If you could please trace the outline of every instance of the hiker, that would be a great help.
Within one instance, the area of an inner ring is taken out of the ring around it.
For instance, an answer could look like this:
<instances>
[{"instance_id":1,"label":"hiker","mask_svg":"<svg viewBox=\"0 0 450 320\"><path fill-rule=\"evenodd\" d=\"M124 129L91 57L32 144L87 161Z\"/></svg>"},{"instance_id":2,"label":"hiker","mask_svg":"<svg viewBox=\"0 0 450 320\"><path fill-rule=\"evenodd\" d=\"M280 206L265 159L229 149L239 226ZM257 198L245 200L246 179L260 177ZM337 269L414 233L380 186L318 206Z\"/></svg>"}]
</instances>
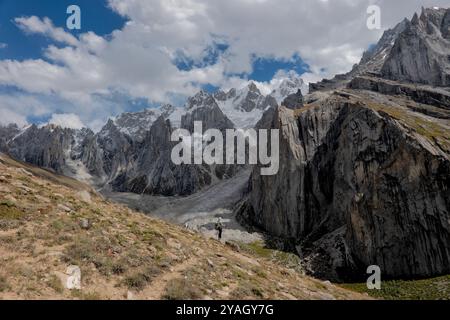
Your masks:
<instances>
[{"instance_id":1,"label":"hiker","mask_svg":"<svg viewBox=\"0 0 450 320\"><path fill-rule=\"evenodd\" d=\"M220 241L222 238L223 226L221 218L219 217L217 222L215 226L215 228L218 232L218 240Z\"/></svg>"}]
</instances>

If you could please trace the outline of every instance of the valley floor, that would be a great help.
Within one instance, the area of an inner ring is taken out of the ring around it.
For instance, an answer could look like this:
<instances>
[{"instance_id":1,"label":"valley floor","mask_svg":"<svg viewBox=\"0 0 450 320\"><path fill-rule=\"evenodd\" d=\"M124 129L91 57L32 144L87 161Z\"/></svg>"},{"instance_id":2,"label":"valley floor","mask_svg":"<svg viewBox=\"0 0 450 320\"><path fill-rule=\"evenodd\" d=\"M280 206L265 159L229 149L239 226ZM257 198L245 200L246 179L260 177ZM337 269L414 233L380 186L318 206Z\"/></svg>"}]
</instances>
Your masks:
<instances>
[{"instance_id":1,"label":"valley floor","mask_svg":"<svg viewBox=\"0 0 450 320\"><path fill-rule=\"evenodd\" d=\"M247 186L251 171L249 170L242 170L233 178L221 181L218 181L209 187L196 194L184 197L168 197L144 195L140 195L129 193L101 192L103 195L109 199L126 205L131 208L161 219L187 227L188 229L198 231L207 236L215 239L217 236L214 226L220 216L224 225L223 242L232 241L244 243L252 243L263 239L262 235L257 233L250 233L236 221L236 218L233 212L233 207L241 198Z\"/></svg>"}]
</instances>

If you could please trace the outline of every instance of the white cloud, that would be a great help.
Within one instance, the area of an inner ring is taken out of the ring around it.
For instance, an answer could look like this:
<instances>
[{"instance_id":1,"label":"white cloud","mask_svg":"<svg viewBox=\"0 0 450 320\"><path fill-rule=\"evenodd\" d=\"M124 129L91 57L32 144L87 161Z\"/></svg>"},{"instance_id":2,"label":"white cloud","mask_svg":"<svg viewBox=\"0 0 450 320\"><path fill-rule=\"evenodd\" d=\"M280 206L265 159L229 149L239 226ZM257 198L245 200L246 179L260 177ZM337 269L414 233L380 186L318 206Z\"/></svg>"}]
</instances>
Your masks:
<instances>
[{"instance_id":1,"label":"white cloud","mask_svg":"<svg viewBox=\"0 0 450 320\"><path fill-rule=\"evenodd\" d=\"M74 114L53 114L48 122L49 124L53 124L64 128L76 129L80 129L84 127L86 127L85 126L78 116Z\"/></svg>"},{"instance_id":2,"label":"white cloud","mask_svg":"<svg viewBox=\"0 0 450 320\"><path fill-rule=\"evenodd\" d=\"M12 123L16 123L20 126L27 125L27 116L31 114L38 116L45 114L47 111L47 107L34 97L26 95L14 93L15 94L0 94L0 125L6 125Z\"/></svg>"},{"instance_id":3,"label":"white cloud","mask_svg":"<svg viewBox=\"0 0 450 320\"><path fill-rule=\"evenodd\" d=\"M122 16L126 16L129 20L121 30L115 30L109 37L101 37L92 32L81 34L78 38L56 26L48 18L30 17L20 17L15 20L16 24L28 34L40 34L60 43L58 47L52 45L45 49L45 59L19 61L9 60L0 60L0 85L13 85L27 92L39 95L58 96L68 102L63 112L77 114L86 124L91 125L107 117L108 112L120 112L120 106L109 106L95 97L119 91L132 97L143 97L153 101L165 101L175 97L193 94L203 83L226 87L242 85L243 79L228 74L239 74L252 71L252 56L287 60L297 53L310 67L310 72L304 76L307 82L349 71L354 63L358 62L364 50L381 36L382 30L371 31L366 28L366 10L369 4L378 4L382 11L382 24L384 28L392 27L406 16L411 17L413 12L423 6L448 5L448 0L401 0L397 1L379 0L337 0L331 1L295 0L109 0L109 6ZM178 70L172 60L181 52L190 59L199 62L205 57L205 48L218 41L228 43L228 49L215 64L186 71ZM61 110L61 105L48 106L51 114ZM273 83L269 82L262 84L268 90Z\"/></svg>"},{"instance_id":4,"label":"white cloud","mask_svg":"<svg viewBox=\"0 0 450 320\"><path fill-rule=\"evenodd\" d=\"M12 110L8 108L3 108L5 107L0 106L0 112L2 116L0 118L0 125L3 126L13 123L15 123L19 126L22 127L28 124L25 116L18 114Z\"/></svg>"},{"instance_id":5,"label":"white cloud","mask_svg":"<svg viewBox=\"0 0 450 320\"><path fill-rule=\"evenodd\" d=\"M47 36L59 42L75 46L78 44L78 40L72 35L66 32L61 28L56 28L53 24L50 19L46 18L42 20L35 16L29 17L19 17L14 20L19 27L26 32L32 34L42 34Z\"/></svg>"},{"instance_id":6,"label":"white cloud","mask_svg":"<svg viewBox=\"0 0 450 320\"><path fill-rule=\"evenodd\" d=\"M8 48L6 47L9 46L5 43L0 42L0 49Z\"/></svg>"}]
</instances>

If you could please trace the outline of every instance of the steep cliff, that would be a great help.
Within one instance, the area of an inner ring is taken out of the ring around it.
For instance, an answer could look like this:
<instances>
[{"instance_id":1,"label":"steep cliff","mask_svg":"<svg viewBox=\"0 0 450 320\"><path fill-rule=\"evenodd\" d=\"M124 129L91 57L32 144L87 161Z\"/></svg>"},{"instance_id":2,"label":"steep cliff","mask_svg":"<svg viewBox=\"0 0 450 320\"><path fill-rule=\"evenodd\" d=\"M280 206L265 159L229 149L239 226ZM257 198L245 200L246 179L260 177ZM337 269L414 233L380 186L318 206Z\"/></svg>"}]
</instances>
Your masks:
<instances>
[{"instance_id":1,"label":"steep cliff","mask_svg":"<svg viewBox=\"0 0 450 320\"><path fill-rule=\"evenodd\" d=\"M69 129L64 129L58 126L50 125L40 128L35 125L33 125L9 140L6 144L7 146L7 152L17 159L34 164L39 166L53 169L61 174L66 162L66 150L70 148L74 141L73 138L75 130Z\"/></svg>"},{"instance_id":2,"label":"steep cliff","mask_svg":"<svg viewBox=\"0 0 450 320\"><path fill-rule=\"evenodd\" d=\"M131 160L127 169L122 172L112 183L114 191L127 191L140 194L152 194L168 196L192 194L211 183L211 172L208 167L204 166L190 165L175 165L171 160L171 153L175 143L171 141L171 136L173 129L169 121L164 119L164 117L160 117L152 126L141 145L137 149L135 159Z\"/></svg>"},{"instance_id":3,"label":"steep cliff","mask_svg":"<svg viewBox=\"0 0 450 320\"><path fill-rule=\"evenodd\" d=\"M450 139L450 124L448 120L430 117L419 111L429 107L412 102L405 106L403 97L389 97L369 92L348 90L344 92L337 92L324 99L296 110L281 108L273 112L273 119L270 126L281 130L280 147L280 172L274 176L259 176L259 168L255 168L250 181L248 197L239 209L242 217L270 234L295 243L307 266L316 275L339 280L363 274L368 265L380 265L384 276L397 277L428 276L450 272Z\"/></svg>"},{"instance_id":4,"label":"steep cliff","mask_svg":"<svg viewBox=\"0 0 450 320\"><path fill-rule=\"evenodd\" d=\"M386 30L377 44L365 52L359 64L355 65L351 71L345 74L335 76L333 79L326 79L319 82L310 84L310 92L344 88L355 76L375 75L383 78L397 81L447 87L450 85L450 9L440 8L423 9L420 16L415 14L411 20L405 19L394 28Z\"/></svg>"},{"instance_id":5,"label":"steep cliff","mask_svg":"<svg viewBox=\"0 0 450 320\"><path fill-rule=\"evenodd\" d=\"M450 86L450 9L423 9L420 17L416 14L403 32L398 37L393 47L382 68L381 72L384 77L395 80L427 84L437 86Z\"/></svg>"}]
</instances>

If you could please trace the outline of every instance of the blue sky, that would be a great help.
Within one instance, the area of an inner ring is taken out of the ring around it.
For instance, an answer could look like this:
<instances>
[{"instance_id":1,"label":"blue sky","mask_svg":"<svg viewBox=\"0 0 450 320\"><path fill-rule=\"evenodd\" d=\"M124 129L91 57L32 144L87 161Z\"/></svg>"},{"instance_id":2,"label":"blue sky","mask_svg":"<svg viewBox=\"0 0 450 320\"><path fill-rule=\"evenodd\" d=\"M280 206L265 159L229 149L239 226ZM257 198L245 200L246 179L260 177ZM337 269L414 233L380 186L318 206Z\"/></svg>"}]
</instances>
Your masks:
<instances>
[{"instance_id":1,"label":"blue sky","mask_svg":"<svg viewBox=\"0 0 450 320\"><path fill-rule=\"evenodd\" d=\"M392 27L405 17L409 17L422 6L446 5L449 0L338 0L330 1L302 0L301 4L291 0L175 0L171 1L163 0L0 0L0 123L15 122L22 124L33 122L45 122L54 115L68 114L68 119L79 118L82 123L97 130L109 117L125 111L134 111L168 102L181 105L186 98L201 89L211 91L245 86L248 80L254 80L263 92L270 92L289 71L309 82L349 71L359 60L364 50L379 39L384 30L368 30L366 23L368 5L375 2L381 6L383 28ZM76 31L66 30L67 7L73 3L81 7L82 30Z\"/></svg>"},{"instance_id":2,"label":"blue sky","mask_svg":"<svg viewBox=\"0 0 450 320\"><path fill-rule=\"evenodd\" d=\"M73 4L78 5L82 8L89 8L89 10L82 10L82 31L73 30L69 31L75 34L90 30L101 36L110 34L114 30L122 28L126 19L117 14L107 7L107 0L44 0L34 1L0 0L0 41L9 45L4 49L0 51L0 59L15 59L19 60L28 59L42 58L42 49L52 42L51 40L42 36L30 36L21 31L14 22L15 17L28 16L49 17L53 22L57 26L65 28L67 16L66 11L67 7Z\"/></svg>"},{"instance_id":3,"label":"blue sky","mask_svg":"<svg viewBox=\"0 0 450 320\"><path fill-rule=\"evenodd\" d=\"M66 32L78 37L83 33L91 31L97 35L108 39L114 30L121 30L129 19L112 10L106 0L58 0L42 0L37 2L10 0L0 0L0 42L5 45L0 51L0 60L12 60L19 61L42 59L51 63L45 53L46 48L53 45L63 49L64 45L43 34L31 34L20 29L15 19L19 17L28 17L35 16L41 18L48 17L55 27L64 28ZM308 66L296 55L289 59L264 58L252 55L252 71L232 75L235 77L263 82L271 80L279 70L294 70L301 74L308 70ZM77 109L76 102L68 101L52 94L46 95L27 92L12 85L0 85L0 93L14 97L20 95L36 99L43 104L56 105L45 112L26 114L26 121L32 123L46 123L53 114L61 114ZM172 62L181 71L191 71L197 68L203 68L215 65L223 54L230 48L226 42L220 41L205 47L203 56L200 60L184 55L182 51ZM93 95L94 99L113 106L121 105L121 108L110 107L112 113L135 111L145 108L158 106L159 102L143 97L134 97L113 91L109 94L103 95ZM82 30L67 30L66 25L67 16L66 12L67 6L75 4L81 8L82 18ZM206 82L192 82L200 88L212 92L220 89L219 85ZM185 98L181 94L169 93L173 103L182 104Z\"/></svg>"},{"instance_id":4,"label":"blue sky","mask_svg":"<svg viewBox=\"0 0 450 320\"><path fill-rule=\"evenodd\" d=\"M68 6L74 4L79 6L82 10L82 30L65 30L76 35L88 31L92 31L101 36L107 36L115 30L121 29L127 20L110 9L106 0L40 0L36 2L11 0L0 0L0 38L2 43L6 43L7 47L0 51L0 59L13 59L17 60L45 58L43 54L43 48L53 43L49 38L37 35L28 35L18 28L13 19L23 16L30 16L47 17L51 19L55 26L65 28L67 16L66 11ZM279 70L296 70L300 75L308 70L308 66L303 62L299 56L295 55L290 59L278 59L253 56L253 72L239 75L251 80L262 81L270 81ZM199 64L188 57L174 62L180 70L191 70L196 67L200 67L215 64L218 59L228 48L227 43L219 43L204 49L208 53ZM212 91L218 88L210 84L204 84L203 88Z\"/></svg>"}]
</instances>

